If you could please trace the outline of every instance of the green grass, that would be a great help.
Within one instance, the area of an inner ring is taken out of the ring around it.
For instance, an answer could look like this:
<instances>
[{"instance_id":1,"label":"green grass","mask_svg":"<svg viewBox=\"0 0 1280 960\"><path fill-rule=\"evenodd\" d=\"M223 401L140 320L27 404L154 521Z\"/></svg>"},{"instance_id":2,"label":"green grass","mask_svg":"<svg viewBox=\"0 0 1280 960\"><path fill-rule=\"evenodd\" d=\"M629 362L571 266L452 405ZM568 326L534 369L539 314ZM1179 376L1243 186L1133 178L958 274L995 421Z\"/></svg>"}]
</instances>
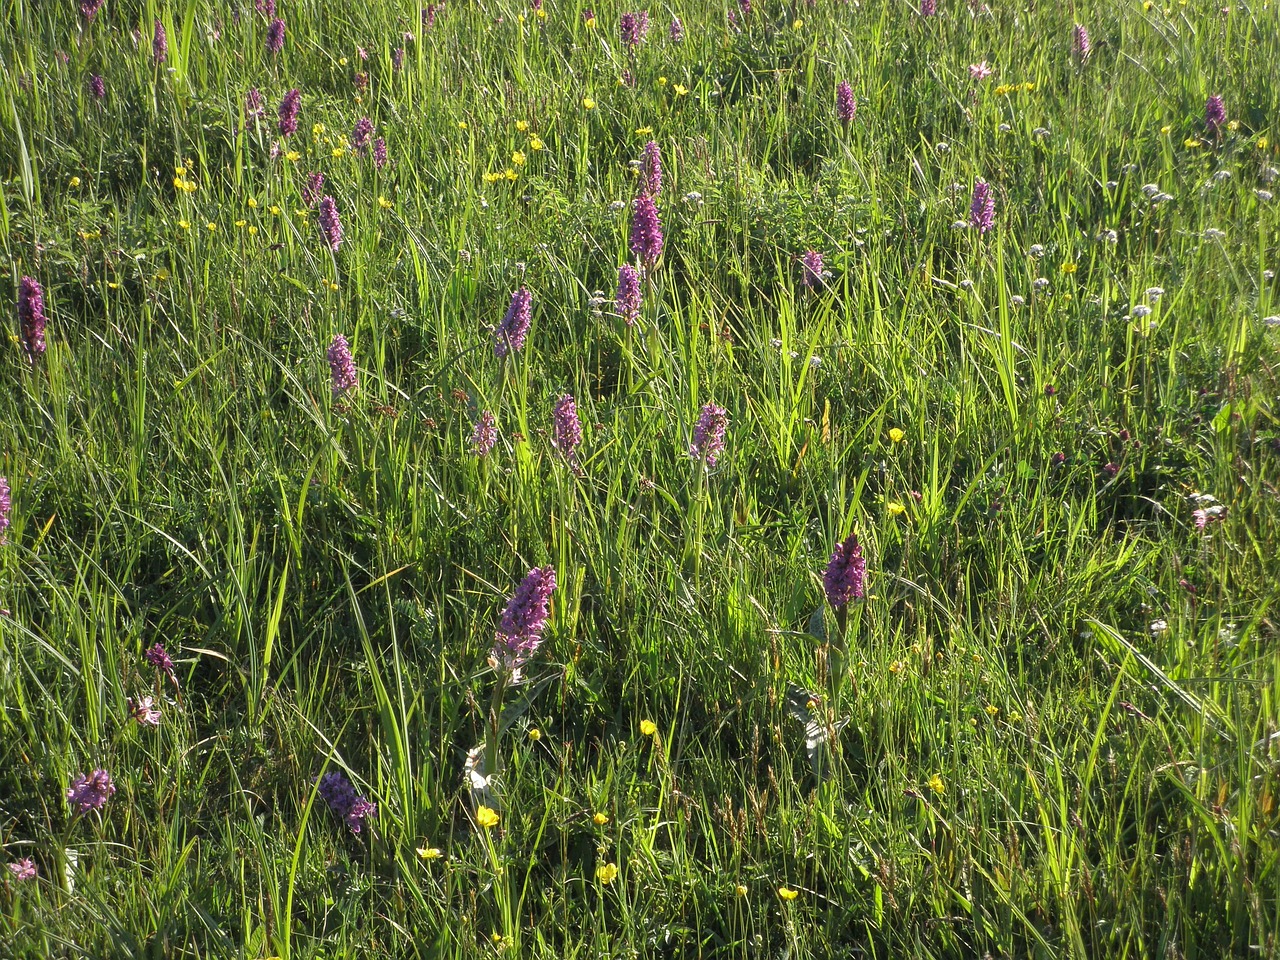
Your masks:
<instances>
[{"instance_id":1,"label":"green grass","mask_svg":"<svg viewBox=\"0 0 1280 960\"><path fill-rule=\"evenodd\" d=\"M426 32L416 4L282 0L287 48L270 58L253 4L114 0L86 27L72 1L0 8L0 290L11 340L0 361L0 466L14 497L0 577L0 860L34 859L37 881L0 876L0 957L272 957L1274 957L1280 955L1280 421L1280 287L1279 181L1280 23L1274 4L996 4L981 13L947 0L936 19L884 0L791 7L761 1L737 31L721 6L650 7L652 30L632 54L618 43L619 6L546 5L545 21L516 3L446 4ZM551 564L559 580L546 639L501 713L500 774L487 796L471 791L463 763L489 729L496 676L486 660L505 600L530 567ZM651 138L663 149L665 250L635 330L611 314L641 147ZM850 611L844 645L820 579L835 542L856 531L868 557L867 599ZM354 836L315 793L315 777L336 769L380 807L370 828ZM44 285L49 350L30 364L12 305L24 274ZM521 282L535 297L529 343L509 360L495 358L491 333ZM687 454L699 407L713 401L730 412L726 452L709 472ZM577 472L550 446L551 407L564 391L575 395L585 428ZM300 195L313 170L339 204L346 242L331 255ZM119 790L98 813L74 817L63 796L75 774L107 767ZM352 342L361 383L334 399L324 349L339 332ZM300 128L273 160L276 105L291 86L303 91ZM996 229L961 229L975 178L995 187ZM341 148L366 114L387 142L387 168ZM501 439L487 459L469 451L479 411L495 413ZM809 248L826 255L827 288L805 289L798 258ZM141 656L156 641L175 655L180 695ZM1213 494L1227 514L1197 531L1190 494ZM131 721L125 698L159 697L158 730ZM835 119L835 87L847 78L859 100L847 130ZM1230 126L1205 135L1207 95L1223 95ZM1070 55L1072 24L1088 24L1095 50L1083 64ZM157 68L149 42L157 16L168 28L169 60ZM245 130L244 96L262 90L265 120ZM497 828L476 826L481 798L500 811Z\"/></svg>"}]
</instances>

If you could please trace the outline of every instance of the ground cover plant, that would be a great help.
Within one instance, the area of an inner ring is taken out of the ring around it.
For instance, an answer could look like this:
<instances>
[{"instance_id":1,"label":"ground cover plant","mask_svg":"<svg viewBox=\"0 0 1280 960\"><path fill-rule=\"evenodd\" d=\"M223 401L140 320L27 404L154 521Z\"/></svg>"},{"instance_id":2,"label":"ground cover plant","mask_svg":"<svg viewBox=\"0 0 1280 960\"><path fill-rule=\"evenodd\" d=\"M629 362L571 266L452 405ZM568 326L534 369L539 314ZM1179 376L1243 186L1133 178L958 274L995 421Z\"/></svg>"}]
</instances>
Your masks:
<instances>
[{"instance_id":1,"label":"ground cover plant","mask_svg":"<svg viewBox=\"0 0 1280 960\"><path fill-rule=\"evenodd\" d=\"M1280 13L1272 2L699 2L651 4L274 0L13 0L0 10L0 301L8 331L0 371L0 957L1276 957L1280 952L1280 559L1280 205Z\"/></svg>"}]
</instances>

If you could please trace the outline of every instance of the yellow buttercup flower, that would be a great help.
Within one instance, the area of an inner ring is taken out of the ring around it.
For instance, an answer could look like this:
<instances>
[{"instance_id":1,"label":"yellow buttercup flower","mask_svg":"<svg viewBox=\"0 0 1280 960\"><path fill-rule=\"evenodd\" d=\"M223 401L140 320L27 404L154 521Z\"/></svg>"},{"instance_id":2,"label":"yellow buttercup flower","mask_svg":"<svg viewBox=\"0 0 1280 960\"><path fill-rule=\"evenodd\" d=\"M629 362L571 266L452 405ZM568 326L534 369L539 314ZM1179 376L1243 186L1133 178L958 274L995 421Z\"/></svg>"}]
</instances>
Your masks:
<instances>
[{"instance_id":1,"label":"yellow buttercup flower","mask_svg":"<svg viewBox=\"0 0 1280 960\"><path fill-rule=\"evenodd\" d=\"M384 196L379 195L378 204L381 209L390 209L393 207L393 203Z\"/></svg>"},{"instance_id":2,"label":"yellow buttercup flower","mask_svg":"<svg viewBox=\"0 0 1280 960\"><path fill-rule=\"evenodd\" d=\"M586 97L582 100L582 104L585 109L590 110L596 108L596 101L590 97Z\"/></svg>"},{"instance_id":3,"label":"yellow buttercup flower","mask_svg":"<svg viewBox=\"0 0 1280 960\"><path fill-rule=\"evenodd\" d=\"M1066 262L1061 265L1061 273L1069 275L1077 272L1078 266L1075 262Z\"/></svg>"},{"instance_id":4,"label":"yellow buttercup flower","mask_svg":"<svg viewBox=\"0 0 1280 960\"><path fill-rule=\"evenodd\" d=\"M541 740L542 734L539 728L533 727L528 732L529 739L536 742Z\"/></svg>"},{"instance_id":5,"label":"yellow buttercup flower","mask_svg":"<svg viewBox=\"0 0 1280 960\"><path fill-rule=\"evenodd\" d=\"M516 123L516 129L521 132L527 131L529 126L527 121L523 120L518 120Z\"/></svg>"},{"instance_id":6,"label":"yellow buttercup flower","mask_svg":"<svg viewBox=\"0 0 1280 960\"><path fill-rule=\"evenodd\" d=\"M78 188L81 184L81 179L77 176L72 176L69 181L69 187L75 189L73 188Z\"/></svg>"},{"instance_id":7,"label":"yellow buttercup flower","mask_svg":"<svg viewBox=\"0 0 1280 960\"><path fill-rule=\"evenodd\" d=\"M677 96L685 96L688 92L688 88L678 83L673 86L673 89Z\"/></svg>"},{"instance_id":8,"label":"yellow buttercup flower","mask_svg":"<svg viewBox=\"0 0 1280 960\"><path fill-rule=\"evenodd\" d=\"M417 855L424 860L430 860L439 858L442 854L440 848L430 847L420 847L416 848Z\"/></svg>"},{"instance_id":9,"label":"yellow buttercup flower","mask_svg":"<svg viewBox=\"0 0 1280 960\"><path fill-rule=\"evenodd\" d=\"M543 141L535 135L530 137L529 144L530 149L534 151L541 151L544 147Z\"/></svg>"},{"instance_id":10,"label":"yellow buttercup flower","mask_svg":"<svg viewBox=\"0 0 1280 960\"><path fill-rule=\"evenodd\" d=\"M180 164L175 166L175 175L180 177L186 175L187 169L184 165Z\"/></svg>"},{"instance_id":11,"label":"yellow buttercup flower","mask_svg":"<svg viewBox=\"0 0 1280 960\"><path fill-rule=\"evenodd\" d=\"M190 229L190 224L187 220L183 219L178 221L178 225L181 229L185 231Z\"/></svg>"},{"instance_id":12,"label":"yellow buttercup flower","mask_svg":"<svg viewBox=\"0 0 1280 960\"><path fill-rule=\"evenodd\" d=\"M900 660L894 660L889 666L889 670L891 673L896 675L902 672L905 668L905 663Z\"/></svg>"},{"instance_id":13,"label":"yellow buttercup flower","mask_svg":"<svg viewBox=\"0 0 1280 960\"><path fill-rule=\"evenodd\" d=\"M290 150L285 155L287 160L292 162L296 162L301 159L301 155L298 151Z\"/></svg>"},{"instance_id":14,"label":"yellow buttercup flower","mask_svg":"<svg viewBox=\"0 0 1280 960\"><path fill-rule=\"evenodd\" d=\"M515 165L520 166L525 163L526 157L522 151L517 150L513 152L511 160Z\"/></svg>"},{"instance_id":15,"label":"yellow buttercup flower","mask_svg":"<svg viewBox=\"0 0 1280 960\"><path fill-rule=\"evenodd\" d=\"M250 196L247 200L247 204L251 209L256 209L258 205L256 198Z\"/></svg>"},{"instance_id":16,"label":"yellow buttercup flower","mask_svg":"<svg viewBox=\"0 0 1280 960\"><path fill-rule=\"evenodd\" d=\"M541 20L545 20L548 15L545 9L539 7L536 12L537 18Z\"/></svg>"},{"instance_id":17,"label":"yellow buttercup flower","mask_svg":"<svg viewBox=\"0 0 1280 960\"><path fill-rule=\"evenodd\" d=\"M269 208L269 212L273 215L278 216L281 214L281 208L277 205L271 205Z\"/></svg>"},{"instance_id":18,"label":"yellow buttercup flower","mask_svg":"<svg viewBox=\"0 0 1280 960\"><path fill-rule=\"evenodd\" d=\"M1265 151L1269 146L1269 142L1266 136L1260 136L1257 141L1257 149Z\"/></svg>"},{"instance_id":19,"label":"yellow buttercup flower","mask_svg":"<svg viewBox=\"0 0 1280 960\"><path fill-rule=\"evenodd\" d=\"M745 897L748 893L748 889L746 885L740 883L736 885L735 890L736 894L740 897Z\"/></svg>"},{"instance_id":20,"label":"yellow buttercup flower","mask_svg":"<svg viewBox=\"0 0 1280 960\"><path fill-rule=\"evenodd\" d=\"M347 57L344 56L339 59L339 66L346 66L349 62Z\"/></svg>"},{"instance_id":21,"label":"yellow buttercup flower","mask_svg":"<svg viewBox=\"0 0 1280 960\"><path fill-rule=\"evenodd\" d=\"M242 228L247 225L247 221L243 219L235 220L235 226L238 228Z\"/></svg>"},{"instance_id":22,"label":"yellow buttercup flower","mask_svg":"<svg viewBox=\"0 0 1280 960\"><path fill-rule=\"evenodd\" d=\"M508 168L504 171L503 175L507 180L512 182L516 180L518 175L512 168Z\"/></svg>"},{"instance_id":23,"label":"yellow buttercup flower","mask_svg":"<svg viewBox=\"0 0 1280 960\"><path fill-rule=\"evenodd\" d=\"M503 175L501 173L491 172L487 172L482 176L485 183L495 183L501 180Z\"/></svg>"},{"instance_id":24,"label":"yellow buttercup flower","mask_svg":"<svg viewBox=\"0 0 1280 960\"><path fill-rule=\"evenodd\" d=\"M642 126L636 130L636 134L641 136L645 136L649 135L653 133L653 128L650 126Z\"/></svg>"},{"instance_id":25,"label":"yellow buttercup flower","mask_svg":"<svg viewBox=\"0 0 1280 960\"><path fill-rule=\"evenodd\" d=\"M345 153L345 148L338 146L340 147L334 147L332 151L332 157L336 159L341 158Z\"/></svg>"},{"instance_id":26,"label":"yellow buttercup flower","mask_svg":"<svg viewBox=\"0 0 1280 960\"><path fill-rule=\"evenodd\" d=\"M1234 132L1239 130L1240 126L1240 120L1230 120L1227 125L1229 130Z\"/></svg>"},{"instance_id":27,"label":"yellow buttercup flower","mask_svg":"<svg viewBox=\"0 0 1280 960\"><path fill-rule=\"evenodd\" d=\"M589 29L593 29L596 27L597 23L595 16L590 16L585 22L585 26Z\"/></svg>"},{"instance_id":28,"label":"yellow buttercup flower","mask_svg":"<svg viewBox=\"0 0 1280 960\"><path fill-rule=\"evenodd\" d=\"M601 826L606 825L609 821L609 817L601 811L594 814L593 820L596 825Z\"/></svg>"},{"instance_id":29,"label":"yellow buttercup flower","mask_svg":"<svg viewBox=\"0 0 1280 960\"><path fill-rule=\"evenodd\" d=\"M996 717L1000 712L998 707L989 703L985 708L985 712L992 718Z\"/></svg>"},{"instance_id":30,"label":"yellow buttercup flower","mask_svg":"<svg viewBox=\"0 0 1280 960\"><path fill-rule=\"evenodd\" d=\"M664 76L660 76L657 81L659 86L666 86L668 82L668 78Z\"/></svg>"},{"instance_id":31,"label":"yellow buttercup flower","mask_svg":"<svg viewBox=\"0 0 1280 960\"><path fill-rule=\"evenodd\" d=\"M1202 146L1200 139L1193 137L1188 137L1184 142L1184 147L1190 149L1196 149Z\"/></svg>"},{"instance_id":32,"label":"yellow buttercup flower","mask_svg":"<svg viewBox=\"0 0 1280 960\"><path fill-rule=\"evenodd\" d=\"M1036 86L1035 82L1028 81L1023 84L1023 89L1027 92L1035 91Z\"/></svg>"},{"instance_id":33,"label":"yellow buttercup flower","mask_svg":"<svg viewBox=\"0 0 1280 960\"><path fill-rule=\"evenodd\" d=\"M216 232L217 228L216 224L210 221L206 223L206 228L211 232Z\"/></svg>"},{"instance_id":34,"label":"yellow buttercup flower","mask_svg":"<svg viewBox=\"0 0 1280 960\"><path fill-rule=\"evenodd\" d=\"M895 501L890 501L885 505L891 516L899 516L905 512L906 508L902 503Z\"/></svg>"},{"instance_id":35,"label":"yellow buttercup flower","mask_svg":"<svg viewBox=\"0 0 1280 960\"><path fill-rule=\"evenodd\" d=\"M796 19L793 23L793 30L798 31L802 29L804 25L804 21L801 19Z\"/></svg>"},{"instance_id":36,"label":"yellow buttercup flower","mask_svg":"<svg viewBox=\"0 0 1280 960\"><path fill-rule=\"evenodd\" d=\"M640 730L643 735L651 737L655 735L657 731L657 725L650 719L641 720L640 726Z\"/></svg>"},{"instance_id":37,"label":"yellow buttercup flower","mask_svg":"<svg viewBox=\"0 0 1280 960\"><path fill-rule=\"evenodd\" d=\"M778 894L781 899L788 902L793 901L799 896L798 891L783 885L778 888Z\"/></svg>"},{"instance_id":38,"label":"yellow buttercup flower","mask_svg":"<svg viewBox=\"0 0 1280 960\"><path fill-rule=\"evenodd\" d=\"M466 121L458 121L457 126L459 130L467 130L468 126Z\"/></svg>"},{"instance_id":39,"label":"yellow buttercup flower","mask_svg":"<svg viewBox=\"0 0 1280 960\"><path fill-rule=\"evenodd\" d=\"M476 821L482 828L489 829L498 825L500 821L500 815L494 810L487 806L481 805L478 809L476 815Z\"/></svg>"},{"instance_id":40,"label":"yellow buttercup flower","mask_svg":"<svg viewBox=\"0 0 1280 960\"><path fill-rule=\"evenodd\" d=\"M596 879L603 885L611 884L617 878L619 871L618 866L614 863L609 863L599 864L596 869Z\"/></svg>"},{"instance_id":41,"label":"yellow buttercup flower","mask_svg":"<svg viewBox=\"0 0 1280 960\"><path fill-rule=\"evenodd\" d=\"M942 777L938 774L934 773L927 782L927 786L937 794L941 794L945 792L945 784Z\"/></svg>"},{"instance_id":42,"label":"yellow buttercup flower","mask_svg":"<svg viewBox=\"0 0 1280 960\"><path fill-rule=\"evenodd\" d=\"M1161 134L1166 136L1170 134L1172 130L1172 125L1165 124L1167 125L1162 126L1160 130Z\"/></svg>"},{"instance_id":43,"label":"yellow buttercup flower","mask_svg":"<svg viewBox=\"0 0 1280 960\"><path fill-rule=\"evenodd\" d=\"M895 443L901 442L905 436L905 432L899 428L895 427L888 430L888 435L891 441Z\"/></svg>"},{"instance_id":44,"label":"yellow buttercup flower","mask_svg":"<svg viewBox=\"0 0 1280 960\"><path fill-rule=\"evenodd\" d=\"M258 232L258 228L254 225L250 225L247 231L250 236L256 236Z\"/></svg>"}]
</instances>

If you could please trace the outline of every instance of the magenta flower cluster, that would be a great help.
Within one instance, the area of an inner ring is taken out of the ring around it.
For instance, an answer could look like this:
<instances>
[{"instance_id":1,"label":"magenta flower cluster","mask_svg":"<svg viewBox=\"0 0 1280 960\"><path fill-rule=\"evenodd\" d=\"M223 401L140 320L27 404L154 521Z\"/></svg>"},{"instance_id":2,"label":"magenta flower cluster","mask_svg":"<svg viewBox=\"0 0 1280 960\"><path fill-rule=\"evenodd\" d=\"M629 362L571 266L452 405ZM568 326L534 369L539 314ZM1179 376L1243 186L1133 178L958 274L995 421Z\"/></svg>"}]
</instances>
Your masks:
<instances>
[{"instance_id":1,"label":"magenta flower cluster","mask_svg":"<svg viewBox=\"0 0 1280 960\"><path fill-rule=\"evenodd\" d=\"M514 673L533 653L540 643L550 614L550 600L556 588L556 575L553 566L531 569L508 602L503 612L495 638L493 657L495 665Z\"/></svg>"},{"instance_id":2,"label":"magenta flower cluster","mask_svg":"<svg viewBox=\"0 0 1280 960\"><path fill-rule=\"evenodd\" d=\"M984 234L993 228L995 219L995 203L993 193L989 185L983 179L977 179L975 183L972 194L969 223L978 230L980 234Z\"/></svg>"},{"instance_id":3,"label":"magenta flower cluster","mask_svg":"<svg viewBox=\"0 0 1280 960\"><path fill-rule=\"evenodd\" d=\"M701 409L699 418L694 428L692 441L690 447L690 455L696 459L702 460L709 467L714 467L725 446L725 435L728 424L728 415L726 409L708 402Z\"/></svg>"},{"instance_id":4,"label":"magenta flower cluster","mask_svg":"<svg viewBox=\"0 0 1280 960\"><path fill-rule=\"evenodd\" d=\"M284 49L286 27L283 19L276 17L270 23L267 29L265 43L267 52L272 55L278 55Z\"/></svg>"},{"instance_id":5,"label":"magenta flower cluster","mask_svg":"<svg viewBox=\"0 0 1280 960\"><path fill-rule=\"evenodd\" d=\"M333 197L326 195L321 199L318 210L318 222L323 239L332 252L336 253L343 241L343 231L336 203Z\"/></svg>"},{"instance_id":6,"label":"magenta flower cluster","mask_svg":"<svg viewBox=\"0 0 1280 960\"><path fill-rule=\"evenodd\" d=\"M574 397L566 393L559 398L553 410L551 443L571 465L575 463L576 451L582 440L582 429Z\"/></svg>"},{"instance_id":7,"label":"magenta flower cluster","mask_svg":"<svg viewBox=\"0 0 1280 960\"><path fill-rule=\"evenodd\" d=\"M343 819L352 833L361 834L363 826L377 817L377 806L362 795L358 795L347 777L339 771L332 771L321 777L317 785L317 792L329 807Z\"/></svg>"},{"instance_id":8,"label":"magenta flower cluster","mask_svg":"<svg viewBox=\"0 0 1280 960\"><path fill-rule=\"evenodd\" d=\"M1224 123L1226 116L1223 96L1214 94L1207 99L1205 110L1205 127L1211 133L1217 133L1220 126Z\"/></svg>"},{"instance_id":9,"label":"magenta flower cluster","mask_svg":"<svg viewBox=\"0 0 1280 960\"><path fill-rule=\"evenodd\" d=\"M330 365L332 394L337 397L356 387L358 382L358 375L348 341L342 334L335 334L327 351L327 359Z\"/></svg>"},{"instance_id":10,"label":"magenta flower cluster","mask_svg":"<svg viewBox=\"0 0 1280 960\"><path fill-rule=\"evenodd\" d=\"M168 48L167 35L163 23L158 17L154 22L153 45L153 53L154 61L158 64L162 64L167 60Z\"/></svg>"},{"instance_id":11,"label":"magenta flower cluster","mask_svg":"<svg viewBox=\"0 0 1280 960\"><path fill-rule=\"evenodd\" d=\"M1092 49L1090 36L1086 26L1077 23L1074 27L1072 37L1072 52L1082 61L1089 57Z\"/></svg>"},{"instance_id":12,"label":"magenta flower cluster","mask_svg":"<svg viewBox=\"0 0 1280 960\"><path fill-rule=\"evenodd\" d=\"M804 286L812 289L821 288L824 284L824 259L822 254L818 251L810 249L802 256L803 275L802 282Z\"/></svg>"},{"instance_id":13,"label":"magenta flower cluster","mask_svg":"<svg viewBox=\"0 0 1280 960\"><path fill-rule=\"evenodd\" d=\"M66 793L67 801L77 814L83 815L93 810L100 810L111 796L117 791L109 773L104 769L96 769L87 775L82 773L75 777Z\"/></svg>"},{"instance_id":14,"label":"magenta flower cluster","mask_svg":"<svg viewBox=\"0 0 1280 960\"><path fill-rule=\"evenodd\" d=\"M639 320L642 301L642 294L639 273L629 264L623 264L619 269L618 283L616 297L616 308L617 312L628 326L634 326Z\"/></svg>"},{"instance_id":15,"label":"magenta flower cluster","mask_svg":"<svg viewBox=\"0 0 1280 960\"><path fill-rule=\"evenodd\" d=\"M856 535L851 533L843 542L837 544L824 573L824 590L829 604L836 608L842 607L854 599L862 599L864 595L864 583L866 562Z\"/></svg>"},{"instance_id":16,"label":"magenta flower cluster","mask_svg":"<svg viewBox=\"0 0 1280 960\"><path fill-rule=\"evenodd\" d=\"M522 286L514 294L503 320L494 333L494 343L495 355L502 359L512 352L520 352L525 342L531 322L532 295L528 289Z\"/></svg>"},{"instance_id":17,"label":"magenta flower cluster","mask_svg":"<svg viewBox=\"0 0 1280 960\"><path fill-rule=\"evenodd\" d=\"M32 361L46 350L45 336L46 318L44 311L43 291L40 284L34 279L28 276L23 276L20 281L17 302L17 310L19 322L21 342L28 356Z\"/></svg>"},{"instance_id":18,"label":"magenta flower cluster","mask_svg":"<svg viewBox=\"0 0 1280 960\"><path fill-rule=\"evenodd\" d=\"M361 118L357 121L353 130L351 141L352 148L358 153L364 153L371 141L375 130L374 125L367 116Z\"/></svg>"},{"instance_id":19,"label":"magenta flower cluster","mask_svg":"<svg viewBox=\"0 0 1280 960\"><path fill-rule=\"evenodd\" d=\"M852 122L856 115L856 100L851 86L848 81L841 81L838 85L836 99L836 110L838 120L846 126Z\"/></svg>"},{"instance_id":20,"label":"magenta flower cluster","mask_svg":"<svg viewBox=\"0 0 1280 960\"><path fill-rule=\"evenodd\" d=\"M653 198L645 193L635 199L630 235L630 250L638 256L645 267L651 269L662 255L664 240L661 222Z\"/></svg>"},{"instance_id":21,"label":"magenta flower cluster","mask_svg":"<svg viewBox=\"0 0 1280 960\"><path fill-rule=\"evenodd\" d=\"M282 136L289 136L296 132L298 127L298 119L301 103L301 94L299 89L295 88L287 92L278 108L278 127Z\"/></svg>"},{"instance_id":22,"label":"magenta flower cluster","mask_svg":"<svg viewBox=\"0 0 1280 960\"><path fill-rule=\"evenodd\" d=\"M486 410L481 413L473 429L471 441L472 450L477 457L486 457L497 443L497 433L495 415L491 412Z\"/></svg>"},{"instance_id":23,"label":"magenta flower cluster","mask_svg":"<svg viewBox=\"0 0 1280 960\"><path fill-rule=\"evenodd\" d=\"M0 476L0 544L6 543L7 531L11 523L10 514L12 504L10 488L6 477Z\"/></svg>"}]
</instances>

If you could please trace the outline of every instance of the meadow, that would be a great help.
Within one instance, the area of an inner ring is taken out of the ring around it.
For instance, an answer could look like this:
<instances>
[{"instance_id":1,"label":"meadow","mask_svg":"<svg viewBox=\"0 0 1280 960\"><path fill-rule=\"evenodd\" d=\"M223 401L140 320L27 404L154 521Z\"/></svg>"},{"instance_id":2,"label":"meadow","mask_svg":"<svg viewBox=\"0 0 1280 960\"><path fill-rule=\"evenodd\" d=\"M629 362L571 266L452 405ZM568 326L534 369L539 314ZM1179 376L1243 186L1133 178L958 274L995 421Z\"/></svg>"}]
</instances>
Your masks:
<instances>
[{"instance_id":1,"label":"meadow","mask_svg":"<svg viewBox=\"0 0 1280 960\"><path fill-rule=\"evenodd\" d=\"M580 4L561 1L9 0L0 12L0 557L0 957L357 958L1280 957L1280 78L1280 7L1264 1L823 0Z\"/></svg>"}]
</instances>

